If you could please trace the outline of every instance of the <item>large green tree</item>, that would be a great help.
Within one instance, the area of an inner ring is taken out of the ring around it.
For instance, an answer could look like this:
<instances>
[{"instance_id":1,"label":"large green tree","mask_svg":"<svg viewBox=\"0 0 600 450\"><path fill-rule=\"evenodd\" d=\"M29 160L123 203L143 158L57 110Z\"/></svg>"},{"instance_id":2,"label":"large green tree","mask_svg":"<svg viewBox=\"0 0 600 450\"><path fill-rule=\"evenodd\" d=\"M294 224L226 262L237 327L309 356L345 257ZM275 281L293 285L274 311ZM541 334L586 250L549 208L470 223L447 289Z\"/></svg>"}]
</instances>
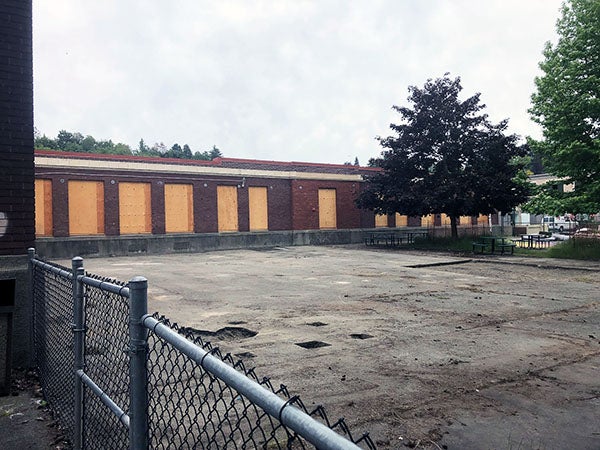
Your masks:
<instances>
[{"instance_id":1,"label":"large green tree","mask_svg":"<svg viewBox=\"0 0 600 450\"><path fill-rule=\"evenodd\" d=\"M536 91L532 97L531 117L542 126L544 139L538 142L531 141L532 148L543 157L544 166L548 172L576 184L573 193L565 193L545 187L531 206L546 205L556 212L592 213L600 211L600 0L568 0L563 4L561 16L557 23L558 41L554 44L547 42L544 51L544 60L539 64L543 74L535 79Z\"/></svg>"},{"instance_id":2,"label":"large green tree","mask_svg":"<svg viewBox=\"0 0 600 450\"><path fill-rule=\"evenodd\" d=\"M423 88L410 86L408 100L413 107L393 107L402 117L402 123L389 125L397 135L379 139L383 149L381 158L370 161L370 165L380 167L380 171L368 177L366 185L357 201L359 207L371 209L378 213L396 213L419 216L434 213L446 213L451 219L452 236L456 237L458 218L462 215L488 214L496 211L507 212L527 198L528 188L524 175L526 147L518 145L518 136L506 134L507 120L493 125L482 111L485 107L480 101L480 93L461 101L458 97L462 89L460 78L450 79L447 74L442 78L427 81Z\"/></svg>"}]
</instances>

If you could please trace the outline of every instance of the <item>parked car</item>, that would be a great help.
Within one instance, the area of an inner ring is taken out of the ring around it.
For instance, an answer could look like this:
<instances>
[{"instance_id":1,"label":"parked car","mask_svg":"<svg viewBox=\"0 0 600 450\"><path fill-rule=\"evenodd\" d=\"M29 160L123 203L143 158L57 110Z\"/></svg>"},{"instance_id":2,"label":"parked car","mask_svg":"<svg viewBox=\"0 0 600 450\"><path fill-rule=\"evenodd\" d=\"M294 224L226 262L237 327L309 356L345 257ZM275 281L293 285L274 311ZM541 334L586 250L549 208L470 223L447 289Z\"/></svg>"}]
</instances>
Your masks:
<instances>
[{"instance_id":1,"label":"parked car","mask_svg":"<svg viewBox=\"0 0 600 450\"><path fill-rule=\"evenodd\" d=\"M557 231L561 232L566 231L575 231L578 225L577 221L574 220L567 216L544 216L542 224L549 231Z\"/></svg>"}]
</instances>

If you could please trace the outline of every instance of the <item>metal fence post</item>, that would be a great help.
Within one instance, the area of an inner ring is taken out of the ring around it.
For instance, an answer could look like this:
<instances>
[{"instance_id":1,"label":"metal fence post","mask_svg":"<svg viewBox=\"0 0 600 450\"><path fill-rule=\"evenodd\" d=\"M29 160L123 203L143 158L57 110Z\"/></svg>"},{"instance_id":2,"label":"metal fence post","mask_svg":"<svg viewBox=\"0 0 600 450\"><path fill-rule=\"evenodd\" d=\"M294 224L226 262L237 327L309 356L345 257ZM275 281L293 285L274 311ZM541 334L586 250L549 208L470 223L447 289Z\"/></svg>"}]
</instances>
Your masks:
<instances>
[{"instance_id":1,"label":"metal fence post","mask_svg":"<svg viewBox=\"0 0 600 450\"><path fill-rule=\"evenodd\" d=\"M35 288L33 260L35 257L35 248L31 247L32 248L28 248L28 280L30 288L30 295L29 299L32 310L31 311L31 327L29 336L30 338L30 356L31 354L30 360L35 367L36 363L35 356L37 352L35 345L36 321L36 309L34 293L34 288Z\"/></svg>"},{"instance_id":2,"label":"metal fence post","mask_svg":"<svg viewBox=\"0 0 600 450\"><path fill-rule=\"evenodd\" d=\"M147 373L147 339L148 333L146 328L142 323L142 319L147 313L147 278L137 276L129 281L130 303L130 314L129 323L130 343L129 347L130 353L130 426L129 430L130 450L147 450L149 445L148 426Z\"/></svg>"},{"instance_id":3,"label":"metal fence post","mask_svg":"<svg viewBox=\"0 0 600 450\"><path fill-rule=\"evenodd\" d=\"M73 445L75 450L79 450L83 449L84 403L83 383L77 371L84 369L84 343L85 335L83 283L77 278L84 275L83 260L80 256L72 258L73 290L73 310L74 320L73 324L74 342L74 404L74 428Z\"/></svg>"}]
</instances>

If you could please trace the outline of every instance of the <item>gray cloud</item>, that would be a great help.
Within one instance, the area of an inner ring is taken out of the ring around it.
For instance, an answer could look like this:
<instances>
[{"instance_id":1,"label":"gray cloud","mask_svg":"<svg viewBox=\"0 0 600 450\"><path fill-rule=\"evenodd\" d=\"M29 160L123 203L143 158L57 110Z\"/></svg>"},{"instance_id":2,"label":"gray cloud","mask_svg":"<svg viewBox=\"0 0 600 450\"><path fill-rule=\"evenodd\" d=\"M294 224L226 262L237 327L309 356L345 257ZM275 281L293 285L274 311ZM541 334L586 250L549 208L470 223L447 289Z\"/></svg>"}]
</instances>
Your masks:
<instances>
[{"instance_id":1,"label":"gray cloud","mask_svg":"<svg viewBox=\"0 0 600 450\"><path fill-rule=\"evenodd\" d=\"M341 163L358 156L362 164L381 151L373 137L389 135L389 123L399 120L391 110L392 104L405 104L408 85L419 85L446 72L462 77L465 96L479 91L493 121L509 118L512 133L540 136L539 130L529 121L527 110L544 42L555 38L554 26L559 14L560 0L489 0L319 1L228 1L218 2L183 0L175 3L108 0L104 2L58 0L34 3L34 57L35 123L40 131L53 136L62 128L134 145L143 137L147 142L187 143L195 150L207 150L215 144L229 157Z\"/></svg>"}]
</instances>

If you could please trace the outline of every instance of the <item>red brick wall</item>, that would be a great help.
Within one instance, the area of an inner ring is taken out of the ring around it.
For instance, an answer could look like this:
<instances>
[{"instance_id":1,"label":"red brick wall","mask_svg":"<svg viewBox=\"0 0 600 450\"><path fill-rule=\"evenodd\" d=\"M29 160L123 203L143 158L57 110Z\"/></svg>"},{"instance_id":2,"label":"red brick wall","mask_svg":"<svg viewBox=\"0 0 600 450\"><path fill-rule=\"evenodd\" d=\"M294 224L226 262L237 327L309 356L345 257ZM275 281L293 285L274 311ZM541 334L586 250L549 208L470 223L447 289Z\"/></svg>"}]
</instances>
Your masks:
<instances>
[{"instance_id":1,"label":"red brick wall","mask_svg":"<svg viewBox=\"0 0 600 450\"><path fill-rule=\"evenodd\" d=\"M267 187L268 219L268 226L270 231L280 231L292 229L292 219L291 214L292 210L291 203L291 181L284 179L248 179L246 183L246 189L249 187ZM248 209L245 213L248 214Z\"/></svg>"},{"instance_id":2,"label":"red brick wall","mask_svg":"<svg viewBox=\"0 0 600 450\"><path fill-rule=\"evenodd\" d=\"M152 234L165 234L165 214L164 191L164 181L160 180L158 181L151 181L151 205L152 227ZM145 179L135 180L141 182L147 182L151 180L147 178Z\"/></svg>"},{"instance_id":3,"label":"red brick wall","mask_svg":"<svg viewBox=\"0 0 600 450\"><path fill-rule=\"evenodd\" d=\"M0 255L12 255L27 254L27 247L32 247L34 242L34 175L33 152L33 89L32 66L32 13L31 0L3 0L0 4L0 154L2 161L0 165Z\"/></svg>"},{"instance_id":4,"label":"red brick wall","mask_svg":"<svg viewBox=\"0 0 600 450\"><path fill-rule=\"evenodd\" d=\"M50 179L52 183L53 213L53 236L64 237L69 236L68 197L68 180L87 180L102 181L104 185L105 209L105 235L110 236L119 235L119 211L118 188L119 182L142 182L151 183L152 222L152 234L165 234L164 195L164 183L184 183L193 185L194 219L194 231L198 233L212 233L218 231L217 214L217 185L238 185L238 214L240 231L249 231L248 186L267 186L269 231L290 230L292 226L291 213L291 197L290 180L276 179L248 178L243 183L240 177L178 175L174 174L117 172L107 173L103 171L49 168L38 168L35 175L39 178Z\"/></svg>"},{"instance_id":5,"label":"red brick wall","mask_svg":"<svg viewBox=\"0 0 600 450\"><path fill-rule=\"evenodd\" d=\"M352 228L360 228L363 221L364 212L360 211L354 204L359 188L359 182L335 182L320 180L292 180L291 184L292 222L292 228L296 230L311 229L319 229L319 216L318 193L319 189L336 189L336 205L337 229Z\"/></svg>"}]
</instances>

